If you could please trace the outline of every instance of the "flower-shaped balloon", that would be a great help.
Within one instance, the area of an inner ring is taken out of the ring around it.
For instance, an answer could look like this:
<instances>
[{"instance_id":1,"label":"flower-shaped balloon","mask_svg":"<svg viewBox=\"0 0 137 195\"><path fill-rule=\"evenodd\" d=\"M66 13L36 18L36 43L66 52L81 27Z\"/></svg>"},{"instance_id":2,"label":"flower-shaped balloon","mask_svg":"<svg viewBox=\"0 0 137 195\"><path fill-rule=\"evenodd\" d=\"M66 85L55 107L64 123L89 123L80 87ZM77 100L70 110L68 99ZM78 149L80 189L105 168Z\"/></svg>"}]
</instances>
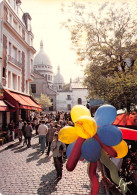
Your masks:
<instances>
[{"instance_id":1,"label":"flower-shaped balloon","mask_svg":"<svg viewBox=\"0 0 137 195\"><path fill-rule=\"evenodd\" d=\"M71 117L74 123L74 127L68 126L62 128L59 132L59 140L67 144L70 144L67 149L67 154L68 160L66 164L67 171L73 171L76 166L78 162L82 157L90 163L89 168L89 176L91 180L92 184L91 194L98 195L99 187L99 183L96 175L97 161L101 160L106 166L105 162L108 162L110 166L108 166L113 180L116 184L115 176L116 174L119 182L120 180L117 171L114 167L115 165L108 160L104 162L103 159L107 159L107 155L113 157L117 157L121 158L125 156L128 152L128 148L126 142L122 138L122 133L120 129L112 124L115 121L117 114L115 107L108 105L104 105L98 108L95 114L95 118L92 118L89 110L85 106L77 105L72 108L71 113ZM122 186L120 186L122 192L126 192L127 188ZM125 182L122 179L122 185L126 186ZM111 168L112 164L113 164L113 172Z\"/></svg>"}]
</instances>

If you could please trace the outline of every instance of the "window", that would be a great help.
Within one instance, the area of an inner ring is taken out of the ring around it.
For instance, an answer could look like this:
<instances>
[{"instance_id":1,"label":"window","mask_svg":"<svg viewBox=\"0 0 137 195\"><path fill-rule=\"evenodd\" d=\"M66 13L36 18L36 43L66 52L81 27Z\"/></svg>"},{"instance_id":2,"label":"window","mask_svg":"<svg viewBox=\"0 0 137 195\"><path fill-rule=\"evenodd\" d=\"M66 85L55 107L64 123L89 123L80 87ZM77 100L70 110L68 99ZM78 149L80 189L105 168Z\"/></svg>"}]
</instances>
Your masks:
<instances>
[{"instance_id":1,"label":"window","mask_svg":"<svg viewBox=\"0 0 137 195\"><path fill-rule=\"evenodd\" d=\"M48 80L50 80L50 75L48 75Z\"/></svg>"},{"instance_id":2,"label":"window","mask_svg":"<svg viewBox=\"0 0 137 195\"><path fill-rule=\"evenodd\" d=\"M18 61L21 62L21 52L22 51L18 50Z\"/></svg>"},{"instance_id":3,"label":"window","mask_svg":"<svg viewBox=\"0 0 137 195\"><path fill-rule=\"evenodd\" d=\"M9 22L12 26L12 16L13 15L9 14Z\"/></svg>"},{"instance_id":4,"label":"window","mask_svg":"<svg viewBox=\"0 0 137 195\"><path fill-rule=\"evenodd\" d=\"M11 42L9 42L9 54L11 57Z\"/></svg>"},{"instance_id":5,"label":"window","mask_svg":"<svg viewBox=\"0 0 137 195\"><path fill-rule=\"evenodd\" d=\"M45 76L47 81L47 74Z\"/></svg>"},{"instance_id":6,"label":"window","mask_svg":"<svg viewBox=\"0 0 137 195\"><path fill-rule=\"evenodd\" d=\"M11 88L11 72L8 71L8 88Z\"/></svg>"},{"instance_id":7,"label":"window","mask_svg":"<svg viewBox=\"0 0 137 195\"><path fill-rule=\"evenodd\" d=\"M78 98L78 104L82 104L82 99L80 98Z\"/></svg>"},{"instance_id":8,"label":"window","mask_svg":"<svg viewBox=\"0 0 137 195\"><path fill-rule=\"evenodd\" d=\"M68 104L67 107L68 110L71 110L71 104Z\"/></svg>"},{"instance_id":9,"label":"window","mask_svg":"<svg viewBox=\"0 0 137 195\"><path fill-rule=\"evenodd\" d=\"M17 29L17 23L13 18L13 26L15 29L16 31Z\"/></svg>"},{"instance_id":10,"label":"window","mask_svg":"<svg viewBox=\"0 0 137 195\"><path fill-rule=\"evenodd\" d=\"M71 96L69 95L67 95L67 100L71 100Z\"/></svg>"},{"instance_id":11,"label":"window","mask_svg":"<svg viewBox=\"0 0 137 195\"><path fill-rule=\"evenodd\" d=\"M62 89L62 85L59 85L59 89Z\"/></svg>"},{"instance_id":12,"label":"window","mask_svg":"<svg viewBox=\"0 0 137 195\"><path fill-rule=\"evenodd\" d=\"M31 87L32 93L36 93L36 84L31 84Z\"/></svg>"},{"instance_id":13,"label":"window","mask_svg":"<svg viewBox=\"0 0 137 195\"><path fill-rule=\"evenodd\" d=\"M17 48L13 46L13 58L17 60Z\"/></svg>"},{"instance_id":14,"label":"window","mask_svg":"<svg viewBox=\"0 0 137 195\"><path fill-rule=\"evenodd\" d=\"M17 75L13 74L12 73L13 79L13 89L16 90L17 90Z\"/></svg>"},{"instance_id":15,"label":"window","mask_svg":"<svg viewBox=\"0 0 137 195\"><path fill-rule=\"evenodd\" d=\"M3 67L3 69L2 76L5 77L5 67Z\"/></svg>"}]
</instances>

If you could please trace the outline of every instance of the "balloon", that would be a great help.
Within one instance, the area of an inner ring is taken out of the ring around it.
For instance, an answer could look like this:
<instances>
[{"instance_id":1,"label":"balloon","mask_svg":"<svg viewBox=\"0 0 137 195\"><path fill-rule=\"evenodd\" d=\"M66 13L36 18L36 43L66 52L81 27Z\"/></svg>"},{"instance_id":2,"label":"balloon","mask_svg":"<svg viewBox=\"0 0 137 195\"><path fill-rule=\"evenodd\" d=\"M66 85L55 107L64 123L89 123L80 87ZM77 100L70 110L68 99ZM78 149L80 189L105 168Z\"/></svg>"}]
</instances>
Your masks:
<instances>
[{"instance_id":1,"label":"balloon","mask_svg":"<svg viewBox=\"0 0 137 195\"><path fill-rule=\"evenodd\" d=\"M111 124L115 121L117 115L117 111L115 107L111 105L105 104L107 105L103 105L99 107L95 113L95 117L94 117L97 124L97 126L99 126Z\"/></svg>"},{"instance_id":2,"label":"balloon","mask_svg":"<svg viewBox=\"0 0 137 195\"><path fill-rule=\"evenodd\" d=\"M75 140L74 142L68 145L66 152L67 157L68 159L70 155L73 148L75 144ZM81 161L83 157L82 156L81 154L79 161L80 159Z\"/></svg>"},{"instance_id":3,"label":"balloon","mask_svg":"<svg viewBox=\"0 0 137 195\"><path fill-rule=\"evenodd\" d=\"M82 155L84 158L85 159L90 162L95 162L99 160L101 155L101 147L99 143L93 138L89 138L91 139L87 139L83 144L81 150Z\"/></svg>"},{"instance_id":4,"label":"balloon","mask_svg":"<svg viewBox=\"0 0 137 195\"><path fill-rule=\"evenodd\" d=\"M101 156L101 160L104 165L109 169L111 178L115 184L119 185L120 188L123 194L125 194L127 191L127 185L122 178L120 178L118 174L118 170L114 163L110 160L108 155L102 150Z\"/></svg>"},{"instance_id":5,"label":"balloon","mask_svg":"<svg viewBox=\"0 0 137 195\"><path fill-rule=\"evenodd\" d=\"M134 140L136 140L137 142L137 130L133 130L128 128L121 127L117 127L122 131L123 137L123 139Z\"/></svg>"},{"instance_id":6,"label":"balloon","mask_svg":"<svg viewBox=\"0 0 137 195\"><path fill-rule=\"evenodd\" d=\"M120 142L121 143L115 146L113 146L113 147L117 153L117 158L122 158L127 155L128 151L128 147L126 142L123 140Z\"/></svg>"},{"instance_id":7,"label":"balloon","mask_svg":"<svg viewBox=\"0 0 137 195\"><path fill-rule=\"evenodd\" d=\"M106 145L109 146L114 146L118 144L122 141L122 134L118 127L117 127L113 125L104 125L106 126L101 126L98 131L98 134L99 138L101 141L102 142Z\"/></svg>"},{"instance_id":8,"label":"balloon","mask_svg":"<svg viewBox=\"0 0 137 195\"><path fill-rule=\"evenodd\" d=\"M76 129L74 127L70 126L66 126L64 127L60 130L58 134L60 141L66 144L69 144L75 141L78 137L78 135L76 133Z\"/></svg>"},{"instance_id":9,"label":"balloon","mask_svg":"<svg viewBox=\"0 0 137 195\"><path fill-rule=\"evenodd\" d=\"M81 116L81 118L80 116L76 122L75 121L75 126L77 134L81 137L85 139L92 137L96 134L97 130L97 126L95 121L92 117L88 116Z\"/></svg>"},{"instance_id":10,"label":"balloon","mask_svg":"<svg viewBox=\"0 0 137 195\"><path fill-rule=\"evenodd\" d=\"M97 134L93 137L99 142L100 146L101 144L102 149L103 149L112 157L117 157L117 152L114 150L115 149L102 143L99 138Z\"/></svg>"},{"instance_id":11,"label":"balloon","mask_svg":"<svg viewBox=\"0 0 137 195\"><path fill-rule=\"evenodd\" d=\"M68 171L73 171L74 170L81 155L81 147L83 143L83 142L86 140L80 137L79 136L75 143L70 155L68 160L66 164L66 167Z\"/></svg>"},{"instance_id":12,"label":"balloon","mask_svg":"<svg viewBox=\"0 0 137 195\"><path fill-rule=\"evenodd\" d=\"M95 163L90 163L89 168L89 175L91 182L92 186L90 195L91 194L92 195L98 195L99 189L99 183L96 173L97 166L97 162L93 162Z\"/></svg>"},{"instance_id":13,"label":"balloon","mask_svg":"<svg viewBox=\"0 0 137 195\"><path fill-rule=\"evenodd\" d=\"M71 118L74 123L75 123L80 116L91 116L90 111L87 109L88 108L82 105L77 105L75 106L71 109Z\"/></svg>"}]
</instances>

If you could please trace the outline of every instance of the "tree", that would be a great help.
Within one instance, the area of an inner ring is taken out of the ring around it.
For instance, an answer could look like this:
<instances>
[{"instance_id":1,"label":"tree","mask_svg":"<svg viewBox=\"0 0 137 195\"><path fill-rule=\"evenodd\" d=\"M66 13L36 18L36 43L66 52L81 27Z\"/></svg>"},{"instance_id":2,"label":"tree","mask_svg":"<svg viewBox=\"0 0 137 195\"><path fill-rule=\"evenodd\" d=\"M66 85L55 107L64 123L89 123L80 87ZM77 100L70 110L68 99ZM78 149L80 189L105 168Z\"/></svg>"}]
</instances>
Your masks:
<instances>
[{"instance_id":1,"label":"tree","mask_svg":"<svg viewBox=\"0 0 137 195\"><path fill-rule=\"evenodd\" d=\"M78 55L78 61L81 65L86 64L85 73L84 83L87 87L89 91L89 98L94 98L99 97L115 106L118 109L126 107L128 111L131 109L131 105L133 105L136 103L137 89L137 65L136 61L137 57L137 45L136 40L137 36L136 32L137 28L136 13L136 6L134 13L133 6L131 10L131 5L126 3L107 3L109 2L99 5L95 3L85 5L87 4L81 4L73 3L70 7L71 16L67 20L64 25L71 33L71 38L73 46ZM63 12L65 13L66 8L63 6Z\"/></svg>"},{"instance_id":2,"label":"tree","mask_svg":"<svg viewBox=\"0 0 137 195\"><path fill-rule=\"evenodd\" d=\"M50 107L52 104L49 98L46 94L42 94L41 92L41 95L39 99L37 98L38 103L41 104L42 109L45 109L46 107Z\"/></svg>"}]
</instances>

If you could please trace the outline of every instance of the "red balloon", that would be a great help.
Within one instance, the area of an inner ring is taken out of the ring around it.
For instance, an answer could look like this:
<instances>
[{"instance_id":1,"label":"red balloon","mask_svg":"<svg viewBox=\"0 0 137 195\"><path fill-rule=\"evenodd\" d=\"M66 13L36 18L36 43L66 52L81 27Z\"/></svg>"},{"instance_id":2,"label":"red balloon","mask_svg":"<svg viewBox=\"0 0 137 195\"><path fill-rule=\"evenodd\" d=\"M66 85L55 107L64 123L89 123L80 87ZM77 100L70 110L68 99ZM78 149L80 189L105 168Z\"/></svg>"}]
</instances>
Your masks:
<instances>
[{"instance_id":1,"label":"red balloon","mask_svg":"<svg viewBox=\"0 0 137 195\"><path fill-rule=\"evenodd\" d=\"M117 152L114 150L115 149L102 143L99 138L97 134L93 137L99 142L99 143L104 150L112 157L117 157Z\"/></svg>"},{"instance_id":2,"label":"red balloon","mask_svg":"<svg viewBox=\"0 0 137 195\"><path fill-rule=\"evenodd\" d=\"M99 183L96 173L97 166L97 162L92 162L91 164L90 162L89 171L89 175L91 182L92 186L90 195L91 194L92 195L98 195L99 189Z\"/></svg>"},{"instance_id":3,"label":"red balloon","mask_svg":"<svg viewBox=\"0 0 137 195\"><path fill-rule=\"evenodd\" d=\"M83 142L84 144L85 139L84 139L80 137L79 136L75 143L70 155L68 160L66 164L66 167L68 171L73 171L75 168L77 164L77 162L78 162L81 155L81 149Z\"/></svg>"},{"instance_id":4,"label":"red balloon","mask_svg":"<svg viewBox=\"0 0 137 195\"><path fill-rule=\"evenodd\" d=\"M123 127L117 127L122 131L123 137L123 139L133 140L137 140L137 130L135 130Z\"/></svg>"}]
</instances>

